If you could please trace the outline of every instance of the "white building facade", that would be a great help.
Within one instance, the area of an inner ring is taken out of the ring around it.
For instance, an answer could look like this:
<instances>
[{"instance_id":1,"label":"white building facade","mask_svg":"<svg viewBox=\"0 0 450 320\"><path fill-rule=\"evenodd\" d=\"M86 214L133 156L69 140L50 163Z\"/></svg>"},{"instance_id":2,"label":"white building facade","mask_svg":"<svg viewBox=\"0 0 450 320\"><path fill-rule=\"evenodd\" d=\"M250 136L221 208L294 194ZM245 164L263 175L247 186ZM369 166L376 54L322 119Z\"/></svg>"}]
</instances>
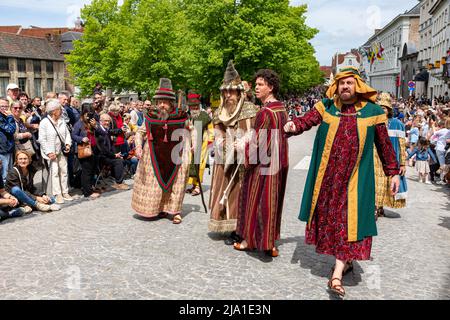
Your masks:
<instances>
[{"instance_id":1,"label":"white building facade","mask_svg":"<svg viewBox=\"0 0 450 320\"><path fill-rule=\"evenodd\" d=\"M444 65L446 64L446 60L448 56L447 52L450 48L450 0L434 0L430 6L429 13L431 16L432 22L431 29L432 33L431 40L431 48L430 52L429 71L430 74L428 88L428 94L429 98L443 96L445 92L450 91L450 84L448 80L444 75Z\"/></svg>"},{"instance_id":2,"label":"white building facade","mask_svg":"<svg viewBox=\"0 0 450 320\"><path fill-rule=\"evenodd\" d=\"M375 90L388 92L399 98L401 90L400 85L414 79L402 79L401 68L401 64L399 60L403 53L404 45L417 47L419 43L419 33L418 33L420 14L420 3L411 10L398 16L383 28L377 31L359 50L364 51L368 48L372 48L381 45L384 50L382 54L383 60L375 59L373 64L365 62L363 64L364 70L368 78L368 82Z\"/></svg>"}]
</instances>

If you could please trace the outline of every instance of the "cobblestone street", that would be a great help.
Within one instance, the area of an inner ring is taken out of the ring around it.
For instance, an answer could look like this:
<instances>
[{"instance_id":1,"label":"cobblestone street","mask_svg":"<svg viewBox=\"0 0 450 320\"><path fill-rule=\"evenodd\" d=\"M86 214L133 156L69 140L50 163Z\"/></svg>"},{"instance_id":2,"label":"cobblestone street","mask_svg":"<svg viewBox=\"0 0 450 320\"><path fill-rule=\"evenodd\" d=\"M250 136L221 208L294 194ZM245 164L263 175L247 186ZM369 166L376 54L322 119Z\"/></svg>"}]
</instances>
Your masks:
<instances>
[{"instance_id":1,"label":"cobblestone street","mask_svg":"<svg viewBox=\"0 0 450 320\"><path fill-rule=\"evenodd\" d=\"M334 262L333 258L316 254L314 248L304 244L305 224L297 219L302 193L307 171L293 168L306 156L310 156L315 130L290 140L291 167L284 207L281 238L278 244L281 255L277 258L268 258L264 254L239 252L224 244L223 238L208 233L207 227L209 216L203 212L200 197L185 196L183 223L175 225L166 219L150 221L137 218L130 206L132 191L107 193L96 201L79 200L63 205L63 210L46 214L34 213L26 217L8 220L0 224L0 299L275 299L333 299L326 290L327 277ZM387 217L378 220L378 236L374 238L372 254L373 261L356 262L354 274L347 275L344 279L348 299L450 299L450 214L449 189L440 186L419 184L413 168L408 168L409 197L407 209L387 211ZM205 172L206 202L209 198L210 176Z\"/></svg>"}]
</instances>

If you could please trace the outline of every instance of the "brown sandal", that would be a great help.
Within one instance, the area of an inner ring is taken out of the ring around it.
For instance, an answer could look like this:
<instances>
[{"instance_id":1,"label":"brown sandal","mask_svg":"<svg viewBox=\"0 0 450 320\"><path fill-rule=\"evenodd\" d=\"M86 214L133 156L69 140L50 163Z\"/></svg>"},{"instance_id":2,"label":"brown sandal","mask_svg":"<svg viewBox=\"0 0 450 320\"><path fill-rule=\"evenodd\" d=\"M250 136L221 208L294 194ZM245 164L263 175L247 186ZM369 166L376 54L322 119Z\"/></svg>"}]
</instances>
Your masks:
<instances>
[{"instance_id":1,"label":"brown sandal","mask_svg":"<svg viewBox=\"0 0 450 320\"><path fill-rule=\"evenodd\" d=\"M328 288L334 293L340 296L340 297L344 297L345 295L345 288L343 287L343 283L341 279L338 278L334 278L328 281ZM339 284L334 284L336 285L331 284L336 280L337 280L341 283Z\"/></svg>"},{"instance_id":2,"label":"brown sandal","mask_svg":"<svg viewBox=\"0 0 450 320\"><path fill-rule=\"evenodd\" d=\"M344 276L350 272L355 273L353 272L354 268L352 261L348 261L345 266L343 272L343 276ZM331 277L334 272L335 268L335 266L333 266L330 272L330 275Z\"/></svg>"},{"instance_id":3,"label":"brown sandal","mask_svg":"<svg viewBox=\"0 0 450 320\"><path fill-rule=\"evenodd\" d=\"M192 196L196 196L200 195L201 192L199 187L196 187L191 193Z\"/></svg>"}]
</instances>

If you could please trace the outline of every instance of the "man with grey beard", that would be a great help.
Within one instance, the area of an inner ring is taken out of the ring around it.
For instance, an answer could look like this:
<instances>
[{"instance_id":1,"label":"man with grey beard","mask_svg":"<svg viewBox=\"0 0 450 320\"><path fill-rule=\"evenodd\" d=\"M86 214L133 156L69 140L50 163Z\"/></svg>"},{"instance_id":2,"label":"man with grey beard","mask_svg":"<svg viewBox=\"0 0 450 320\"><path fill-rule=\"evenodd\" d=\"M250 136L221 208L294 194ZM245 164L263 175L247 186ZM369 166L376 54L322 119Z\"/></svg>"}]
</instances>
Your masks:
<instances>
[{"instance_id":1,"label":"man with grey beard","mask_svg":"<svg viewBox=\"0 0 450 320\"><path fill-rule=\"evenodd\" d=\"M210 232L230 235L225 241L225 244L232 245L240 240L235 231L236 227L238 211L238 201L244 174L244 166L238 159L234 143L244 136L239 137L239 133L245 135L254 128L255 120L259 108L249 100L251 90L249 85L242 81L239 74L235 68L233 62L229 61L224 77L223 83L220 88L221 94L221 103L213 118L214 132L214 162L211 186L211 193L209 205L211 212L208 228Z\"/></svg>"},{"instance_id":2,"label":"man with grey beard","mask_svg":"<svg viewBox=\"0 0 450 320\"><path fill-rule=\"evenodd\" d=\"M193 196L198 196L201 192L200 185L203 181L203 176L207 161L208 153L208 143L212 134L212 129L211 120L208 114L201 107L201 96L193 91L190 91L187 96L190 116L190 123L191 129L195 130L196 134L196 141L195 142L196 148L191 158L191 163L189 173L188 185L192 185L192 188L185 191Z\"/></svg>"},{"instance_id":3,"label":"man with grey beard","mask_svg":"<svg viewBox=\"0 0 450 320\"><path fill-rule=\"evenodd\" d=\"M188 154L190 150L191 140L187 113L175 107L176 95L172 88L170 79L162 78L153 98L155 107L148 110L144 116L144 122L139 128L136 135L136 155L140 160L135 174L132 201L132 208L141 216L147 218L164 218L170 216L174 224L182 223L182 203L184 198L186 181L188 176L189 162Z\"/></svg>"}]
</instances>

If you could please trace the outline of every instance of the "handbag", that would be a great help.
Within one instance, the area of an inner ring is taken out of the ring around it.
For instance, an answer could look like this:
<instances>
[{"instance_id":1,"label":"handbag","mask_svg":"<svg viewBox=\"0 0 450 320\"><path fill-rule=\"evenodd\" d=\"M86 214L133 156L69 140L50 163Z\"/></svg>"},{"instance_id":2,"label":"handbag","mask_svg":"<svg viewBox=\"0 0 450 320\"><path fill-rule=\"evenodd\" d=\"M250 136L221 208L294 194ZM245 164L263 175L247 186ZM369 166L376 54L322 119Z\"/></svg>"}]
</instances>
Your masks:
<instances>
[{"instance_id":1,"label":"handbag","mask_svg":"<svg viewBox=\"0 0 450 320\"><path fill-rule=\"evenodd\" d=\"M59 131L58 131L53 123L49 117L47 116L48 119L51 124L56 132L57 135L61 143L61 146L62 152L64 156L68 156L70 153L70 148L68 152L66 152L64 146L65 148L65 144L59 133Z\"/></svg>"},{"instance_id":2,"label":"handbag","mask_svg":"<svg viewBox=\"0 0 450 320\"><path fill-rule=\"evenodd\" d=\"M93 155L92 149L90 143L83 143L78 145L78 159L79 159L87 158Z\"/></svg>"}]
</instances>

